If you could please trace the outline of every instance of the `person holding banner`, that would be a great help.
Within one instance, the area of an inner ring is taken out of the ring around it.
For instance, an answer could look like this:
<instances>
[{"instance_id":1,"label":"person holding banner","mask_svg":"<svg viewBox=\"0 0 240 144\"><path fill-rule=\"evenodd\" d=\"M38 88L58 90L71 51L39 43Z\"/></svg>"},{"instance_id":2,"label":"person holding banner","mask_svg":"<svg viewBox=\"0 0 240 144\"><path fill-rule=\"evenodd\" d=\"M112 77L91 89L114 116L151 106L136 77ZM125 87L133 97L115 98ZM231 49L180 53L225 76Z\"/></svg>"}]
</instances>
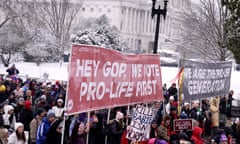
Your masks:
<instances>
[{"instance_id":1,"label":"person holding banner","mask_svg":"<svg viewBox=\"0 0 240 144\"><path fill-rule=\"evenodd\" d=\"M86 140L87 134L89 131L89 123L80 122L76 121L74 125L74 126L71 137L71 144L86 144Z\"/></svg>"},{"instance_id":2,"label":"person holding banner","mask_svg":"<svg viewBox=\"0 0 240 144\"><path fill-rule=\"evenodd\" d=\"M118 112L117 111L116 116L115 120L112 123L110 127L111 129L111 133L112 133L110 137L109 136L109 141L110 143L108 144L120 144L121 142L122 135L124 130L125 125L123 121L124 115L122 112Z\"/></svg>"}]
</instances>

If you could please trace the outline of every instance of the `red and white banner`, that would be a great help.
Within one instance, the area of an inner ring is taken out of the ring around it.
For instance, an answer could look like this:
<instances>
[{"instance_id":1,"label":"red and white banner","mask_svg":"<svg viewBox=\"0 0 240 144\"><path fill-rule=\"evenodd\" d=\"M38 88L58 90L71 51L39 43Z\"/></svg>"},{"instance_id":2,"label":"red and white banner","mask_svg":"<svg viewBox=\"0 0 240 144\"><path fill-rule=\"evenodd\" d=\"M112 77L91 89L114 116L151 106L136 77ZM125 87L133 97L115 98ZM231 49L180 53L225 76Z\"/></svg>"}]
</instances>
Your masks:
<instances>
[{"instance_id":1,"label":"red and white banner","mask_svg":"<svg viewBox=\"0 0 240 144\"><path fill-rule=\"evenodd\" d=\"M162 87L160 63L160 57L157 55L148 54L134 55L126 55L114 50L92 46L80 45L73 45L72 48L71 59L69 73L69 80L67 96L67 114L72 114L111 107L154 101L163 99L162 92Z\"/></svg>"}]
</instances>

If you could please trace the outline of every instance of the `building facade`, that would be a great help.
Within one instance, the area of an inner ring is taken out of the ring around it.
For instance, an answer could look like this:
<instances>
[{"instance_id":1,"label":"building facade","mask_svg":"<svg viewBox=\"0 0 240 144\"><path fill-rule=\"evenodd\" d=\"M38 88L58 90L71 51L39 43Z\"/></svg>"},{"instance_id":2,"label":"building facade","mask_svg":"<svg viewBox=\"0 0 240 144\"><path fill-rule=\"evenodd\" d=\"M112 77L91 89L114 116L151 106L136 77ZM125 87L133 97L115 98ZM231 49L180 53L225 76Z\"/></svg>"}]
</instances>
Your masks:
<instances>
[{"instance_id":1,"label":"building facade","mask_svg":"<svg viewBox=\"0 0 240 144\"><path fill-rule=\"evenodd\" d=\"M152 19L151 15L152 1L150 0L84 0L80 12L80 16L87 18L91 17L96 18L105 15L109 18L110 24L116 26L120 32L121 37L129 44L130 49L134 52L147 52L151 53L153 48L153 44L156 24L156 16ZM166 48L174 50L178 49L177 41L181 40L181 29L183 28L181 22L181 11L190 7L190 0L170 0L168 3L167 12L167 16L165 21L161 15L159 35L159 41L158 48L161 49L166 49ZM163 0L158 0L156 6L163 6Z\"/></svg>"}]
</instances>

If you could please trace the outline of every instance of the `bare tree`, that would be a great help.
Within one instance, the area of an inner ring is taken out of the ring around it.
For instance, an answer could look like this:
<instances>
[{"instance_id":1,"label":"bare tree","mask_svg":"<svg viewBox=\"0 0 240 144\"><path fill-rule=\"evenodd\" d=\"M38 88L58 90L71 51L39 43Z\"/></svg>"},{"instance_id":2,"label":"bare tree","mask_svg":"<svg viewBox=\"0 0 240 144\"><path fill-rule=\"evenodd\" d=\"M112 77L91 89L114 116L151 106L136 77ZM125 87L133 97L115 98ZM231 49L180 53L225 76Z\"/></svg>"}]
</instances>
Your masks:
<instances>
[{"instance_id":1,"label":"bare tree","mask_svg":"<svg viewBox=\"0 0 240 144\"><path fill-rule=\"evenodd\" d=\"M52 49L49 49L49 51L50 55L56 57L57 59L61 58L62 55L66 49L69 49L70 45L70 32L74 21L79 11L82 4L82 0L78 1L78 3L74 3L70 0L39 0L35 2L37 3L37 5L36 10L37 8L37 15L44 26L53 37L54 41L53 46L52 44Z\"/></svg>"},{"instance_id":2,"label":"bare tree","mask_svg":"<svg viewBox=\"0 0 240 144\"><path fill-rule=\"evenodd\" d=\"M204 56L206 60L220 61L224 61L231 57L231 53L227 49L227 34L224 28L224 23L226 19L229 15L229 10L222 6L221 0L199 0L199 3L193 3L190 10L184 12L184 19L183 23L185 27L185 31L183 33L183 44L187 50L191 52L200 54Z\"/></svg>"},{"instance_id":3,"label":"bare tree","mask_svg":"<svg viewBox=\"0 0 240 144\"><path fill-rule=\"evenodd\" d=\"M24 47L24 46L27 42L26 36L27 38L26 30L23 23L23 19L27 18L28 11L24 11L22 10L22 6L18 0L2 0L0 3L0 13L2 18L0 22L0 58L2 62L7 67L10 62L12 55L18 52L23 51Z\"/></svg>"}]
</instances>

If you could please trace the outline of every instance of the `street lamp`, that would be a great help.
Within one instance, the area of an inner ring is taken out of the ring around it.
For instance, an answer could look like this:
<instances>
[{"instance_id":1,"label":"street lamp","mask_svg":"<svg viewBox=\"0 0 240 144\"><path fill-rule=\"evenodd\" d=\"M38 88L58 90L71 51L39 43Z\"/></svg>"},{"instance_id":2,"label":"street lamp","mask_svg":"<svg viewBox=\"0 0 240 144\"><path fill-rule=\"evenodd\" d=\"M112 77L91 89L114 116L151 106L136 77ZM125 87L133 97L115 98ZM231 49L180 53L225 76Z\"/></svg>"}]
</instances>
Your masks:
<instances>
[{"instance_id":1,"label":"street lamp","mask_svg":"<svg viewBox=\"0 0 240 144\"><path fill-rule=\"evenodd\" d=\"M156 26L155 36L154 45L153 53L156 54L157 54L158 47L158 43L159 29L160 19L160 15L163 15L165 21L167 10L167 4L168 0L164 0L164 7L162 10L159 4L159 7L157 9L155 8L156 0L152 0L152 5L153 3L152 7L152 11L151 15L153 19L156 13L157 17L157 21Z\"/></svg>"}]
</instances>

